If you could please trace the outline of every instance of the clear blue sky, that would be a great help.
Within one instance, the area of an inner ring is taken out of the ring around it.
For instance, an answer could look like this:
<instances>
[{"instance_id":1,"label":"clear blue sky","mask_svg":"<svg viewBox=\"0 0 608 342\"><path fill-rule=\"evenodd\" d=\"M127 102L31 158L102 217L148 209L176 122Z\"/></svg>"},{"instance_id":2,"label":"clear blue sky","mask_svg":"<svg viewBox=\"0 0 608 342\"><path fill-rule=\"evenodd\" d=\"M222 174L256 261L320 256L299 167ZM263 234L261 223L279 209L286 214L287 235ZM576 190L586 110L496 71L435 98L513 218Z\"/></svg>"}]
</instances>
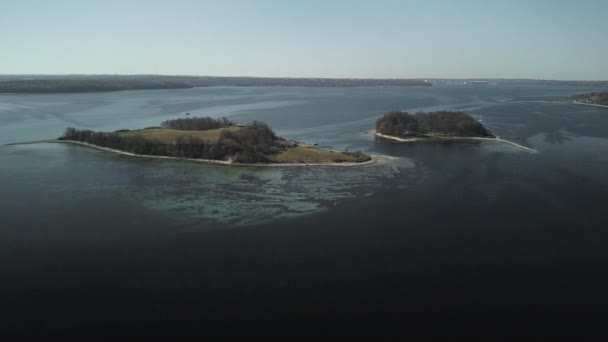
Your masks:
<instances>
[{"instance_id":1,"label":"clear blue sky","mask_svg":"<svg viewBox=\"0 0 608 342\"><path fill-rule=\"evenodd\" d=\"M75 73L162 74L315 77L423 78L526 78L608 80L608 0L487 0L483 1L455 0L301 0L134 1L40 0L0 0L0 74L36 73L55 74Z\"/></svg>"}]
</instances>

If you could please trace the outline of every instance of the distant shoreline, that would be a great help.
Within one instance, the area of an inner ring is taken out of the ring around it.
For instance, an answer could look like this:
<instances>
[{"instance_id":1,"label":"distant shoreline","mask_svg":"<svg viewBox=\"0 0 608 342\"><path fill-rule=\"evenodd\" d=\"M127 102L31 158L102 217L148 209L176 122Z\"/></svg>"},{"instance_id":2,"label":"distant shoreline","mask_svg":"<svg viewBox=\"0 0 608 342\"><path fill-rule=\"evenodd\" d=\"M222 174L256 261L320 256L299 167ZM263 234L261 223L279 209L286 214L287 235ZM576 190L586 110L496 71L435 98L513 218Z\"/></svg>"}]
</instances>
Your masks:
<instances>
[{"instance_id":1,"label":"distant shoreline","mask_svg":"<svg viewBox=\"0 0 608 342\"><path fill-rule=\"evenodd\" d=\"M196 76L144 75L80 75L74 76L60 75L58 76L22 77L0 78L0 94L57 94L96 93L135 90L158 90L189 89L201 87L252 87L269 86L288 87L356 87L379 86L432 86L432 83L422 79L370 79L348 78L291 78L269 77L230 77Z\"/></svg>"},{"instance_id":2,"label":"distant shoreline","mask_svg":"<svg viewBox=\"0 0 608 342\"><path fill-rule=\"evenodd\" d=\"M588 103L575 102L567 101L555 101L543 100L540 100L536 101L519 101L507 102L510 103L545 103L562 104L579 105L594 106L592 107L608 108L608 106L607 105L603 105Z\"/></svg>"},{"instance_id":3,"label":"distant shoreline","mask_svg":"<svg viewBox=\"0 0 608 342\"><path fill-rule=\"evenodd\" d=\"M507 140L496 137L492 138L480 137L467 137L449 136L441 137L441 136L425 138L416 137L408 138L403 138L384 134L376 132L374 129L368 132L374 136L391 140L405 143L416 142L445 141L453 140L454 141L493 141L508 144L513 146L524 150L537 152L532 148Z\"/></svg>"},{"instance_id":4,"label":"distant shoreline","mask_svg":"<svg viewBox=\"0 0 608 342\"><path fill-rule=\"evenodd\" d=\"M370 160L362 162L350 162L314 163L235 163L228 161L222 160L204 159L186 158L166 156L146 155L139 154L118 150L78 141L68 140L49 139L45 140L40 140L6 144L2 146L10 146L45 143L58 143L78 145L113 153L133 157L151 159L158 159L184 161L218 165L244 167L287 167L310 166L329 166L346 167L365 166L374 164L377 162L377 158L372 155Z\"/></svg>"}]
</instances>

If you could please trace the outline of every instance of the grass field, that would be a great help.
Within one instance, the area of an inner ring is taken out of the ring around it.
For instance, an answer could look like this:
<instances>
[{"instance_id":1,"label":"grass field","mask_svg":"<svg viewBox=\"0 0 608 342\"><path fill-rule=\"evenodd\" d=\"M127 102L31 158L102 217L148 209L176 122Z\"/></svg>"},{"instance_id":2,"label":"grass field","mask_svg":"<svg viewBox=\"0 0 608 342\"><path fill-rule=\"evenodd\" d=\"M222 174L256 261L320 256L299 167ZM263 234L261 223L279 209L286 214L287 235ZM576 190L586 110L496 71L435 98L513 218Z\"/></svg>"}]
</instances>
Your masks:
<instances>
[{"instance_id":1,"label":"grass field","mask_svg":"<svg viewBox=\"0 0 608 342\"><path fill-rule=\"evenodd\" d=\"M221 132L225 130L232 131L236 131L241 128L232 126L217 129L198 131L190 131L159 128L136 130L116 133L123 137L143 136L146 139L157 139L167 144L171 144L174 143L175 139L180 136L185 137L190 136L195 137L207 142L214 142L218 140Z\"/></svg>"},{"instance_id":2,"label":"grass field","mask_svg":"<svg viewBox=\"0 0 608 342\"><path fill-rule=\"evenodd\" d=\"M312 147L302 146L291 148L289 148L276 155L269 156L269 159L274 162L281 163L321 163L344 162L362 162L372 159L368 156L363 154L355 154L333 151L323 150Z\"/></svg>"}]
</instances>

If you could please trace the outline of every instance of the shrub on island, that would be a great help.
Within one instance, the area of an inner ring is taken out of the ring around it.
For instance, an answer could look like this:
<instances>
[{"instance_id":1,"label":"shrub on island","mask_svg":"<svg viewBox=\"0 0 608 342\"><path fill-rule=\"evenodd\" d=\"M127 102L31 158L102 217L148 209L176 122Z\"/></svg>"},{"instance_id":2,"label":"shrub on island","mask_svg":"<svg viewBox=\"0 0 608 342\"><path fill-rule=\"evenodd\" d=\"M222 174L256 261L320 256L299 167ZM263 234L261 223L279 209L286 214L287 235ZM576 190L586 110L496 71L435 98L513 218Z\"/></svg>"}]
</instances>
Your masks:
<instances>
[{"instance_id":1,"label":"shrub on island","mask_svg":"<svg viewBox=\"0 0 608 342\"><path fill-rule=\"evenodd\" d=\"M110 133L104 132L96 132L89 130L78 130L74 128L67 128L64 134L58 139L83 142L98 146L144 155L158 155L199 159L226 160L231 159L235 162L251 163L268 161L267 155L277 153L281 149L274 143L279 140L274 133L265 123L254 122L235 131L222 130L217 141L205 141L197 137L186 135L176 137L173 144L164 143L158 139L145 138L140 135L127 136L121 135L117 132Z\"/></svg>"},{"instance_id":2,"label":"shrub on island","mask_svg":"<svg viewBox=\"0 0 608 342\"><path fill-rule=\"evenodd\" d=\"M430 136L449 136L472 137L495 137L481 123L474 119L469 115L463 112L440 111L436 112L411 114L407 112L395 111L391 111L376 121L376 132L392 136L401 137Z\"/></svg>"}]
</instances>

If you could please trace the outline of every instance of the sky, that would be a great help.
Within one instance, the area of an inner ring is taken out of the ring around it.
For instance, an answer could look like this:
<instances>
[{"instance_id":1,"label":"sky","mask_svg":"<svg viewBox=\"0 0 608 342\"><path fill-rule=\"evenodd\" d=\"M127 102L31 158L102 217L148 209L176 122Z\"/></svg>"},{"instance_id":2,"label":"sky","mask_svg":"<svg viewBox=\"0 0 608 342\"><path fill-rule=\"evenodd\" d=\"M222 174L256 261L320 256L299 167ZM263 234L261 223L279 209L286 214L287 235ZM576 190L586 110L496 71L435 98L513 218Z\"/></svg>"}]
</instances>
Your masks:
<instances>
[{"instance_id":1,"label":"sky","mask_svg":"<svg viewBox=\"0 0 608 342\"><path fill-rule=\"evenodd\" d=\"M582 80L608 80L608 0L367 0L209 0L135 1L39 0L0 0L0 74L148 74L293 77L380 78L516 78Z\"/></svg>"}]
</instances>

